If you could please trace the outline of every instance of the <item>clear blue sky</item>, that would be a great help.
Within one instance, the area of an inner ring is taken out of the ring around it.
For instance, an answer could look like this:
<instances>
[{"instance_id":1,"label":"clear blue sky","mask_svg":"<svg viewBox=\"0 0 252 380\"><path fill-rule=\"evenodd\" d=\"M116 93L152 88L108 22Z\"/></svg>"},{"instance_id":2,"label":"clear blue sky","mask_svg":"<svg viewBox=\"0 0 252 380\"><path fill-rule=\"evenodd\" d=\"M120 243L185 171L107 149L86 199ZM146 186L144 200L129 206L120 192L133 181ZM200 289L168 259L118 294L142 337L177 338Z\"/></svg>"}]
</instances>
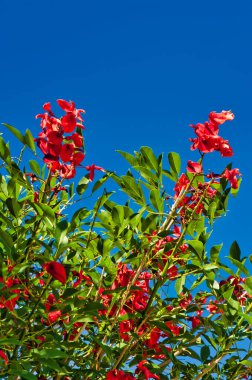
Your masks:
<instances>
[{"instance_id":1,"label":"clear blue sky","mask_svg":"<svg viewBox=\"0 0 252 380\"><path fill-rule=\"evenodd\" d=\"M251 232L251 193L252 187L251 166L251 32L252 0L195 1L143 0L112 1L60 0L2 0L0 10L1 62L0 120L18 127L22 132L29 127L35 136L39 130L39 122L34 119L34 115L40 112L42 103L60 98L74 100L78 107L86 109L86 137L87 151L86 164L95 163L118 173L126 169L124 161L115 153L116 149L132 151L143 145L152 146L155 152L179 151L184 161L197 158L197 153L190 152L188 138L193 134L188 124L205 121L210 110L232 109L236 116L234 121L223 126L222 135L230 141L235 153L232 159L221 159L219 155L213 155L211 168L221 168L231 161L243 174L243 182L239 197L230 202L230 212L218 225L214 235L216 242L225 242L226 251L235 237L239 242L244 255L252 253ZM16 142L12 141L12 147L17 147Z\"/></svg>"}]
</instances>

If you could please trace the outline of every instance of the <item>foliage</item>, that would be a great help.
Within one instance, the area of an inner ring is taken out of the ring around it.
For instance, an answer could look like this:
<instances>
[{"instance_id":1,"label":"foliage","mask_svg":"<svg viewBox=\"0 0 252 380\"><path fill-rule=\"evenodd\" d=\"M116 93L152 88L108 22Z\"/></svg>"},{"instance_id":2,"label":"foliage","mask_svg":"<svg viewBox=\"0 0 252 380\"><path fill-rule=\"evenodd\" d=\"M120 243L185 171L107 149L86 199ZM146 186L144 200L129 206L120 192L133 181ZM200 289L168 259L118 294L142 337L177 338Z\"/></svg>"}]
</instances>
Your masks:
<instances>
[{"instance_id":1,"label":"foliage","mask_svg":"<svg viewBox=\"0 0 252 380\"><path fill-rule=\"evenodd\" d=\"M186 172L180 173L180 156L174 152L168 153L168 161L163 155L155 156L151 148L143 147L133 155L119 150L131 167L126 174L119 176L96 165L86 165L87 174L75 185L69 182L84 159L82 110L76 109L74 103L59 100L58 104L66 114L60 118L55 117L48 102L44 106L45 113L40 115L42 131L35 140L44 155L45 166L41 167L37 154L29 162L29 169L21 169L23 149L18 160L13 160L8 144L0 137L0 154L3 169L0 179L0 284L1 288L0 303L1 318L0 349L1 379L122 379L236 379L249 378L251 364L251 351L241 342L251 339L251 311L252 281L237 242L232 243L229 254L230 266L223 262L220 254L222 245L216 245L209 249L207 243L214 225L214 220L226 214L229 193L237 193L241 181L239 170L228 167L221 173L206 172L203 166L205 154L218 150L223 157L234 154L228 142L219 136L219 125L234 118L232 112L210 113L208 122L193 126L196 136L192 140L192 149L198 149L200 154L199 162L188 161ZM14 127L4 124L25 147L35 153L36 149L30 130L23 135ZM76 207L86 191L99 194L92 208ZM105 191L104 182L112 180L115 191L121 190L120 203L115 202L114 193ZM96 169L105 173L98 181L93 182ZM174 193L170 195L171 181L175 182Z\"/></svg>"}]
</instances>

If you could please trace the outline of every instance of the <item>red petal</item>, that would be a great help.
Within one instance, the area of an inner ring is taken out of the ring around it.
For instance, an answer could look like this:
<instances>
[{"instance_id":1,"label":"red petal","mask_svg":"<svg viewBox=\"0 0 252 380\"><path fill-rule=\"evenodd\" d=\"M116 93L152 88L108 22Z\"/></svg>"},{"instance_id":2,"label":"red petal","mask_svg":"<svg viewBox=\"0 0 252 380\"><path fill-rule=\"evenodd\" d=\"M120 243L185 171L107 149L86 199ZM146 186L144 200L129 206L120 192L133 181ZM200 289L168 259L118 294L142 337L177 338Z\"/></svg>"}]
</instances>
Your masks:
<instances>
[{"instance_id":1,"label":"red petal","mask_svg":"<svg viewBox=\"0 0 252 380\"><path fill-rule=\"evenodd\" d=\"M66 272L64 267L61 263L55 262L50 262L46 264L45 263L44 267L48 273L52 275L52 276L63 284L65 284L66 280Z\"/></svg>"},{"instance_id":2,"label":"red petal","mask_svg":"<svg viewBox=\"0 0 252 380\"><path fill-rule=\"evenodd\" d=\"M58 99L57 102L60 107L66 112L70 112L74 110L75 106L76 105L72 102L67 102L67 101L62 99Z\"/></svg>"},{"instance_id":3,"label":"red petal","mask_svg":"<svg viewBox=\"0 0 252 380\"><path fill-rule=\"evenodd\" d=\"M64 131L64 132L69 133L73 132L76 126L76 119L73 113L72 112L68 112L65 116L62 117L61 121Z\"/></svg>"},{"instance_id":4,"label":"red petal","mask_svg":"<svg viewBox=\"0 0 252 380\"><path fill-rule=\"evenodd\" d=\"M43 105L43 109L49 112L51 112L51 106L50 102L48 102Z\"/></svg>"},{"instance_id":5,"label":"red petal","mask_svg":"<svg viewBox=\"0 0 252 380\"><path fill-rule=\"evenodd\" d=\"M4 351L2 350L0 350L0 356L4 361L7 366L8 364L8 358Z\"/></svg>"},{"instance_id":6,"label":"red petal","mask_svg":"<svg viewBox=\"0 0 252 380\"><path fill-rule=\"evenodd\" d=\"M61 158L63 162L70 162L71 159L74 152L74 144L70 143L71 144L64 144L61 148L60 154L60 158Z\"/></svg>"},{"instance_id":7,"label":"red petal","mask_svg":"<svg viewBox=\"0 0 252 380\"><path fill-rule=\"evenodd\" d=\"M57 311L53 311L49 313L48 314L48 319L50 323L56 322L55 321L61 316L62 312L59 310L55 310Z\"/></svg>"},{"instance_id":8,"label":"red petal","mask_svg":"<svg viewBox=\"0 0 252 380\"><path fill-rule=\"evenodd\" d=\"M201 173L202 171L202 165L196 162L194 162L190 160L189 160L187 164L187 168L186 168L188 172L197 173Z\"/></svg>"},{"instance_id":9,"label":"red petal","mask_svg":"<svg viewBox=\"0 0 252 380\"><path fill-rule=\"evenodd\" d=\"M75 133L72 134L72 136L70 136L74 143L76 147L82 147L83 145L83 137L79 134L75 132Z\"/></svg>"},{"instance_id":10,"label":"red petal","mask_svg":"<svg viewBox=\"0 0 252 380\"><path fill-rule=\"evenodd\" d=\"M80 165L80 163L84 160L85 156L83 152L78 152L74 154L72 160L74 165L76 166Z\"/></svg>"}]
</instances>

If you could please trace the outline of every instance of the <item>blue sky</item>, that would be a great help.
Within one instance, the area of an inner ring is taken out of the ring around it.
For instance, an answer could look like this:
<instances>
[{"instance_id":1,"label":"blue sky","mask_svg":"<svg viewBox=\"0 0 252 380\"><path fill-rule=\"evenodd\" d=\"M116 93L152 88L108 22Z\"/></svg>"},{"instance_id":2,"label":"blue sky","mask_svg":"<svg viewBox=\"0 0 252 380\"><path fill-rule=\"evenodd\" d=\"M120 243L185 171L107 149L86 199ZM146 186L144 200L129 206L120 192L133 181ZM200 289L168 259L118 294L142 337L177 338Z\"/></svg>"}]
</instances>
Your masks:
<instances>
[{"instance_id":1,"label":"blue sky","mask_svg":"<svg viewBox=\"0 0 252 380\"><path fill-rule=\"evenodd\" d=\"M28 127L35 136L39 131L39 123L33 116L40 112L42 104L47 101L55 102L58 98L74 100L79 108L86 108L85 132L87 151L86 164L95 163L120 174L127 169L127 164L115 153L116 149L130 151L137 150L143 145L150 145L156 153L174 151L180 152L185 164L187 159L197 160L197 153L190 152L188 138L193 134L188 124L205 121L210 110L232 109L236 116L234 122L223 125L221 134L230 141L235 153L232 159L223 159L216 153L209 160L209 168L220 170L232 160L234 167L239 167L243 175L243 181L239 197L230 202L230 210L227 217L218 222L214 236L215 242L225 242L224 255L228 253L228 248L234 239L238 240L244 255L251 254L251 191L252 187L251 172L251 105L249 85L251 81L251 31L250 24L252 5L250 0L243 0L239 5L237 1L171 1L129 0L125 1L47 0L40 1L28 0L16 1L2 0L0 16L1 50L0 72L1 78L0 105L0 121L11 124L23 131ZM17 144L11 141L14 153Z\"/></svg>"}]
</instances>

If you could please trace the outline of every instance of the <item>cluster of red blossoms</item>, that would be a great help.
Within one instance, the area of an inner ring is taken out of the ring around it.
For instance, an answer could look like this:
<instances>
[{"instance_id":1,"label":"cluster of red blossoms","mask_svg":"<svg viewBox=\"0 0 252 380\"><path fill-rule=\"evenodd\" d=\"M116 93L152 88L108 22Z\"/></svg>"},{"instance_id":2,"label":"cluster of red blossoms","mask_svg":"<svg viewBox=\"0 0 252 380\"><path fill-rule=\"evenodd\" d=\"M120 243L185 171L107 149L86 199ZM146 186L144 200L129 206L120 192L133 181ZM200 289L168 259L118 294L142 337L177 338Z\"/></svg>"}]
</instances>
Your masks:
<instances>
[{"instance_id":1,"label":"cluster of red blossoms","mask_svg":"<svg viewBox=\"0 0 252 380\"><path fill-rule=\"evenodd\" d=\"M152 373L146 366L148 363L145 359L138 364L135 372L136 374L140 374L144 376L145 380L151 379L155 379L158 380L161 378L157 375ZM135 380L137 379L133 376L129 374L126 374L124 371L120 370L112 370L107 373L106 380Z\"/></svg>"},{"instance_id":2,"label":"cluster of red blossoms","mask_svg":"<svg viewBox=\"0 0 252 380\"><path fill-rule=\"evenodd\" d=\"M213 111L209 115L209 120L203 124L199 123L195 125L190 125L194 128L197 138L190 139L193 143L191 147L191 151L197 149L203 153L207 153L215 151L220 151L221 155L225 157L231 156L233 155L233 151L229 144L228 140L224 140L221 136L218 135L219 131L219 125L223 124L225 121L234 119L234 114L230 111L222 111L221 113L217 113Z\"/></svg>"},{"instance_id":3,"label":"cluster of red blossoms","mask_svg":"<svg viewBox=\"0 0 252 380\"><path fill-rule=\"evenodd\" d=\"M149 297L149 282L152 277L150 273L146 272L142 272L134 284L135 289L131 291L130 295L127 301L123 307L120 311L121 316L128 314L133 314L136 312L141 312L146 308ZM123 287L127 287L129 283L134 276L136 272L128 268L125 264L119 263L117 275L114 281L110 290L117 289ZM103 288L99 288L99 293L104 305L105 309L99 311L101 315L106 315L109 310L109 315L112 316L117 312L117 308L114 304L110 311L110 306L112 298L112 294L106 294L106 290ZM122 339L129 342L130 337L128 333L134 330L134 319L129 319L123 321L119 323L119 334ZM143 329L140 329L139 334L140 336L143 332Z\"/></svg>"},{"instance_id":4,"label":"cluster of red blossoms","mask_svg":"<svg viewBox=\"0 0 252 380\"><path fill-rule=\"evenodd\" d=\"M51 109L51 105L49 102L44 104L43 108L46 112L43 114L38 114L35 118L41 118L41 125L42 131L35 140L38 146L44 154L44 161L52 172L57 172L58 175L63 178L73 178L76 173L75 167L81 164L85 156L83 150L83 138L80 130L84 128L82 124L83 120L81 114L85 112L83 109L76 109L73 101L68 102L59 98L57 102L63 111L65 111L65 115L59 119L54 114ZM74 130L78 127L78 132ZM67 136L64 134L71 134Z\"/></svg>"},{"instance_id":5,"label":"cluster of red blossoms","mask_svg":"<svg viewBox=\"0 0 252 380\"><path fill-rule=\"evenodd\" d=\"M237 189L239 185L238 178L241 174L237 168L231 169L226 168L222 174L209 173L205 175L210 181L204 183L198 182L197 186L193 186L187 174L183 173L178 180L174 188L175 194L175 199L183 194L179 207L182 207L180 214L183 220L186 210L191 209L195 210L197 214L201 214L204 210L204 204L200 201L202 197L210 199L214 197L217 191L214 185L219 184L219 180L223 178L229 181L232 188ZM234 114L229 111L222 111L221 113L211 112L209 115L209 120L203 124L199 123L195 125L192 125L197 136L196 138L192 138L189 140L193 142L191 149L192 150L198 149L202 155L215 151L219 151L223 157L233 156L233 151L228 141L219 136L219 125L223 124L225 121L234 119ZM196 174L203 175L202 159L200 162L194 162L189 160L187 164L187 172ZM184 194L185 190L187 194Z\"/></svg>"},{"instance_id":6,"label":"cluster of red blossoms","mask_svg":"<svg viewBox=\"0 0 252 380\"><path fill-rule=\"evenodd\" d=\"M0 305L0 309L2 309L6 308L10 311L13 311L19 298L22 296L25 300L28 300L29 296L29 292L27 288L23 285L19 279L14 277L15 276L10 276L5 278L1 277L0 278L0 283L4 284L5 285L1 288ZM11 273L13 266L8 261L8 273Z\"/></svg>"}]
</instances>

